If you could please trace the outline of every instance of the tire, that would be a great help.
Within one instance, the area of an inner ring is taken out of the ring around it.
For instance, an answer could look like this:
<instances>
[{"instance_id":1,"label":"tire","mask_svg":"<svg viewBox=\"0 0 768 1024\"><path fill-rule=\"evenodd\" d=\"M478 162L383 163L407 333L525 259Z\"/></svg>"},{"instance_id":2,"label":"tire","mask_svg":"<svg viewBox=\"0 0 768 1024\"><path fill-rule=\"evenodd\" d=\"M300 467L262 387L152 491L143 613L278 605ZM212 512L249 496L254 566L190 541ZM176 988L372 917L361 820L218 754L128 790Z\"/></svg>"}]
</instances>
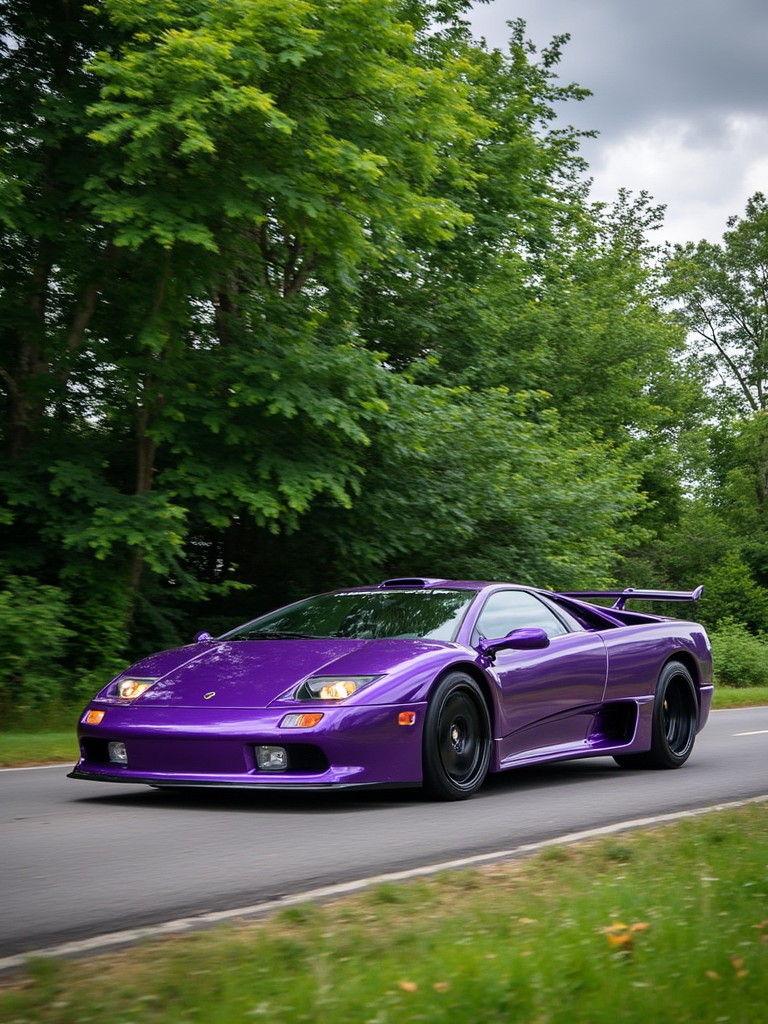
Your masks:
<instances>
[{"instance_id":1,"label":"tire","mask_svg":"<svg viewBox=\"0 0 768 1024\"><path fill-rule=\"evenodd\" d=\"M689 672L681 663L673 661L664 666L660 674L655 693L653 713L651 748L646 752L637 754L617 755L614 759L622 768L677 769L686 762L692 751L695 739L698 717L698 702L694 684Z\"/></svg>"},{"instance_id":2,"label":"tire","mask_svg":"<svg viewBox=\"0 0 768 1024\"><path fill-rule=\"evenodd\" d=\"M426 714L423 737L423 777L425 790L430 797L441 800L461 800L472 796L482 784L488 772L491 750L491 728L489 712L479 685L469 676L460 672L453 672L440 681L431 695Z\"/></svg>"}]
</instances>

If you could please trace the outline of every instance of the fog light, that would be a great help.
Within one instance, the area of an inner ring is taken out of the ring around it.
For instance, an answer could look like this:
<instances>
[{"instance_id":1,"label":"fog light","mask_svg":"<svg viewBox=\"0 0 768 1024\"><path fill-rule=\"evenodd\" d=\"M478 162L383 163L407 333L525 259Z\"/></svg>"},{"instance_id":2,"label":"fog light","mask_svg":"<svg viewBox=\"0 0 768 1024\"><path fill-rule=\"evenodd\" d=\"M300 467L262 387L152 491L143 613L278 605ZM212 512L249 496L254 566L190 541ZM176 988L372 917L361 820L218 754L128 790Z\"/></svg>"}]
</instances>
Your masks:
<instances>
[{"instance_id":1,"label":"fog light","mask_svg":"<svg viewBox=\"0 0 768 1024\"><path fill-rule=\"evenodd\" d=\"M126 748L124 742L118 741L113 741L108 743L108 751L110 762L127 765L128 761Z\"/></svg>"},{"instance_id":2,"label":"fog light","mask_svg":"<svg viewBox=\"0 0 768 1024\"><path fill-rule=\"evenodd\" d=\"M284 771L288 766L288 758L286 748L275 746L258 746L255 748L258 768L264 771Z\"/></svg>"}]
</instances>

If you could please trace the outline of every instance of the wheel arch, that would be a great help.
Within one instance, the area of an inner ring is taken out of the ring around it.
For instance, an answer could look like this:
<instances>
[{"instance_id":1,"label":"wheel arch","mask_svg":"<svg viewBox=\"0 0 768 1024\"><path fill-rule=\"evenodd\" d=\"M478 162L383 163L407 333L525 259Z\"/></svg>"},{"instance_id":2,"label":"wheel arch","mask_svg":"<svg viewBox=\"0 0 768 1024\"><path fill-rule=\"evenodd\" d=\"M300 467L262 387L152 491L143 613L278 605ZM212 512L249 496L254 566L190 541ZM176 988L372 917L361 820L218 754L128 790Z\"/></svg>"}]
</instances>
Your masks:
<instances>
[{"instance_id":1,"label":"wheel arch","mask_svg":"<svg viewBox=\"0 0 768 1024\"><path fill-rule=\"evenodd\" d=\"M491 735L495 735L497 720L496 706L491 685L487 676L477 664L470 662L459 662L450 665L437 675L429 691L428 698L430 697L437 686L446 676L455 671L460 671L470 676L479 686L488 711L491 725Z\"/></svg>"},{"instance_id":2,"label":"wheel arch","mask_svg":"<svg viewBox=\"0 0 768 1024\"><path fill-rule=\"evenodd\" d=\"M696 658L689 652L685 650L677 650L668 658L661 667L661 671L669 664L676 662L682 664L688 671L691 676L699 705L701 704L701 675Z\"/></svg>"}]
</instances>

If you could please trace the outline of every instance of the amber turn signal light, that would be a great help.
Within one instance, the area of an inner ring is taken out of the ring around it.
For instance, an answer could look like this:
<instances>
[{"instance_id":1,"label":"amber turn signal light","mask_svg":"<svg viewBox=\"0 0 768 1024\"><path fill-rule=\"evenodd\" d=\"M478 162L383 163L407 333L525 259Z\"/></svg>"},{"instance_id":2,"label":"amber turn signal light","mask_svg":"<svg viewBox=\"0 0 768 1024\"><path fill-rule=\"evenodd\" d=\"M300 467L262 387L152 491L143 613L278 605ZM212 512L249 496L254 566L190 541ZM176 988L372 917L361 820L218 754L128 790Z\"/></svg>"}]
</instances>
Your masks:
<instances>
[{"instance_id":1,"label":"amber turn signal light","mask_svg":"<svg viewBox=\"0 0 768 1024\"><path fill-rule=\"evenodd\" d=\"M312 728L318 724L323 717L323 713L305 713L303 714L291 714L284 717L280 724L280 728Z\"/></svg>"},{"instance_id":2,"label":"amber turn signal light","mask_svg":"<svg viewBox=\"0 0 768 1024\"><path fill-rule=\"evenodd\" d=\"M398 718L398 724L402 726L414 726L416 719L416 713L412 711L406 711L404 712L400 712Z\"/></svg>"}]
</instances>

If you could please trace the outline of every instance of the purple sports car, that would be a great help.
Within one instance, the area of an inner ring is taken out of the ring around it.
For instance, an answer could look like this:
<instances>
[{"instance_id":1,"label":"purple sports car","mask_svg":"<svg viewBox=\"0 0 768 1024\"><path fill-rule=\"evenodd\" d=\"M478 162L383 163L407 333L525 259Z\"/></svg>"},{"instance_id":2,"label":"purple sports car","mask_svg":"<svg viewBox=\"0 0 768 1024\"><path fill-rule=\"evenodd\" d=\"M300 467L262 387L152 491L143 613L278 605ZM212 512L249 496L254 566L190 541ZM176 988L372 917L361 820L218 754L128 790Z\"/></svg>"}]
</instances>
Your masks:
<instances>
[{"instance_id":1,"label":"purple sports car","mask_svg":"<svg viewBox=\"0 0 768 1024\"><path fill-rule=\"evenodd\" d=\"M262 616L215 639L203 632L192 645L151 655L117 677L88 704L79 724L80 759L70 778L167 786L233 786L276 789L422 785L434 798L452 800L472 796L489 772L554 760L611 754L621 767L678 768L686 761L709 713L713 692L710 645L704 629L695 623L627 610L627 600L696 601L702 588L690 593L634 590L558 594L511 584L408 578L316 596ZM590 603L585 598L615 598L611 609Z\"/></svg>"}]
</instances>

